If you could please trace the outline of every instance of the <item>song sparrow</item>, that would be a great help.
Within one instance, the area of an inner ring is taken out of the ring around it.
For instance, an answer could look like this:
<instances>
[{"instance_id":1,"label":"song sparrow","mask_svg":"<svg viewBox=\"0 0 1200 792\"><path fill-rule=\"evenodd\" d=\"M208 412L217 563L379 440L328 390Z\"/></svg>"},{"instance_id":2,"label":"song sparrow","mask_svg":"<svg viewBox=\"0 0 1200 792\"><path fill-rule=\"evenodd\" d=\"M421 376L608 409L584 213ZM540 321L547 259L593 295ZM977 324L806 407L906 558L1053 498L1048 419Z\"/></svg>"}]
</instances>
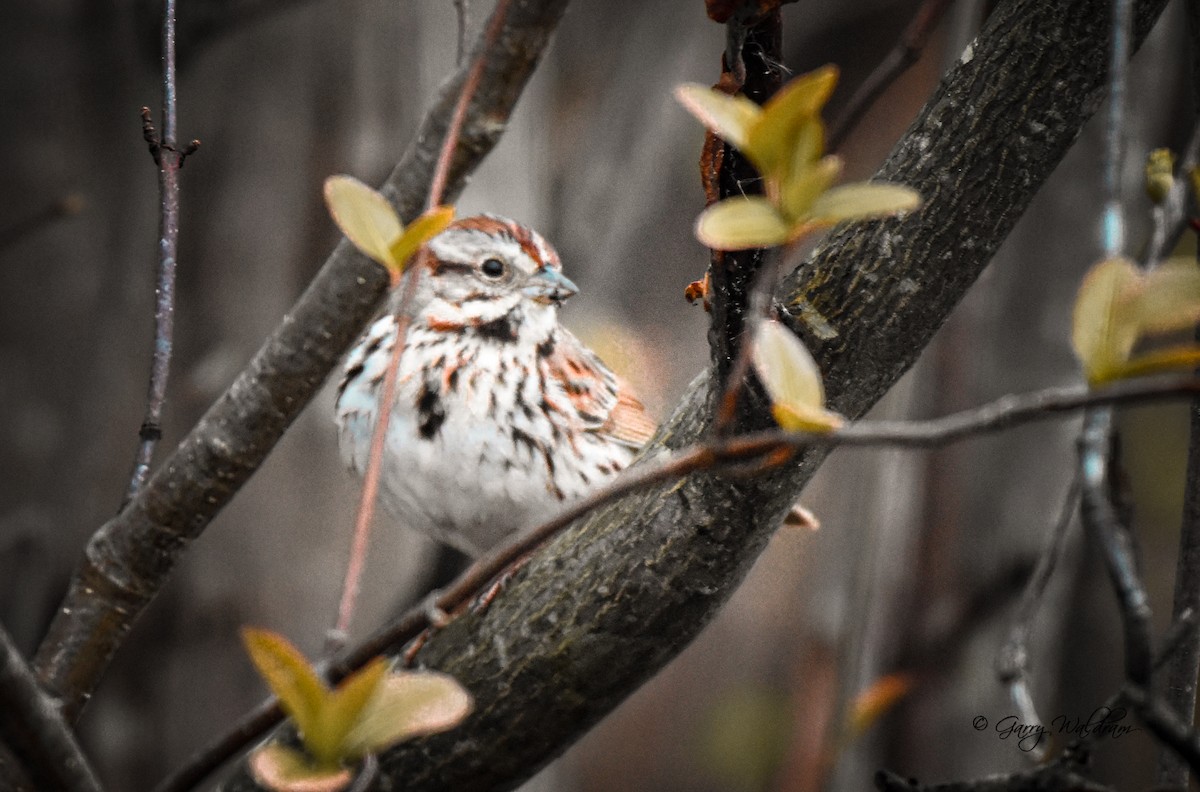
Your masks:
<instances>
[{"instance_id":1,"label":"song sparrow","mask_svg":"<svg viewBox=\"0 0 1200 792\"><path fill-rule=\"evenodd\" d=\"M413 265L423 267L400 362L381 475L380 498L401 523L476 556L507 537L553 515L564 503L593 489L622 469L653 433L656 425L622 382L558 320L558 307L578 290L561 272L559 256L539 234L508 219L487 215L459 219L428 243ZM397 333L391 314L376 321L350 351L338 392L337 415L341 452L348 465L361 474L366 466L382 383Z\"/></svg>"}]
</instances>

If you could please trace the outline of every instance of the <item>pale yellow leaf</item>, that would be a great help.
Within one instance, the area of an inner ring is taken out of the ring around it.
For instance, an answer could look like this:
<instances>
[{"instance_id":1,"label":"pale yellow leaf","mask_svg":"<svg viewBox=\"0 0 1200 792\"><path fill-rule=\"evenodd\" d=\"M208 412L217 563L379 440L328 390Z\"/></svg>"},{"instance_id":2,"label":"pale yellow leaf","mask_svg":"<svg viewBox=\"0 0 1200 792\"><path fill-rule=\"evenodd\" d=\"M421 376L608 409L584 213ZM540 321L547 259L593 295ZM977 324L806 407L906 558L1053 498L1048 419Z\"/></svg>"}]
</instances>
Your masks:
<instances>
[{"instance_id":1,"label":"pale yellow leaf","mask_svg":"<svg viewBox=\"0 0 1200 792\"><path fill-rule=\"evenodd\" d=\"M813 221L812 213L814 205L839 177L842 171L843 161L834 154L822 158L815 163L794 171L787 181L779 186L781 194L781 207L785 216L789 218L793 226L802 221Z\"/></svg>"},{"instance_id":2,"label":"pale yellow leaf","mask_svg":"<svg viewBox=\"0 0 1200 792\"><path fill-rule=\"evenodd\" d=\"M857 182L832 188L817 197L810 208L810 213L814 222L829 224L850 220L859 220L891 216L914 210L921 205L920 195L910 187L886 182Z\"/></svg>"},{"instance_id":3,"label":"pale yellow leaf","mask_svg":"<svg viewBox=\"0 0 1200 792\"><path fill-rule=\"evenodd\" d=\"M698 239L708 247L719 250L735 250L776 246L788 241L790 229L789 223L767 199L760 197L728 198L712 205L705 209L697 219L695 232Z\"/></svg>"},{"instance_id":4,"label":"pale yellow leaf","mask_svg":"<svg viewBox=\"0 0 1200 792\"><path fill-rule=\"evenodd\" d=\"M740 149L744 146L750 128L762 113L759 106L744 96L731 96L699 84L687 83L676 87L675 94L678 101L710 130L728 143Z\"/></svg>"},{"instance_id":5,"label":"pale yellow leaf","mask_svg":"<svg viewBox=\"0 0 1200 792\"><path fill-rule=\"evenodd\" d=\"M402 740L447 730L457 725L470 713L473 703L470 694L451 676L434 672L393 672L386 677L346 739L346 750L349 756L360 756L380 750Z\"/></svg>"},{"instance_id":6,"label":"pale yellow leaf","mask_svg":"<svg viewBox=\"0 0 1200 792\"><path fill-rule=\"evenodd\" d=\"M1092 267L1083 280L1075 302L1072 320L1072 345L1089 381L1094 383L1110 377L1111 372L1123 364L1129 357L1137 336L1136 324L1130 321L1128 306L1141 290L1141 278L1134 264L1126 258L1116 257L1103 260Z\"/></svg>"},{"instance_id":7,"label":"pale yellow leaf","mask_svg":"<svg viewBox=\"0 0 1200 792\"><path fill-rule=\"evenodd\" d=\"M815 408L802 405L791 405L780 403L772 404L772 415L781 428L793 432L827 433L841 428L845 422L844 417L837 413L821 408Z\"/></svg>"},{"instance_id":8,"label":"pale yellow leaf","mask_svg":"<svg viewBox=\"0 0 1200 792\"><path fill-rule=\"evenodd\" d=\"M301 753L278 743L270 743L251 752L248 763L251 773L258 785L276 792L338 792L348 786L353 778L352 772L345 768L317 768Z\"/></svg>"},{"instance_id":9,"label":"pale yellow leaf","mask_svg":"<svg viewBox=\"0 0 1200 792\"><path fill-rule=\"evenodd\" d=\"M305 741L306 747L318 761L326 764L335 763L344 758L346 739L359 720L370 701L380 688L388 669L387 660L378 656L370 663L341 682L328 697L320 716L320 725Z\"/></svg>"},{"instance_id":10,"label":"pale yellow leaf","mask_svg":"<svg viewBox=\"0 0 1200 792\"><path fill-rule=\"evenodd\" d=\"M392 268L394 276L399 276L407 266L410 259L420 247L443 231L453 221L455 210L453 206L439 206L424 213L408 225L400 237L394 241L390 249L391 260L395 263Z\"/></svg>"},{"instance_id":11,"label":"pale yellow leaf","mask_svg":"<svg viewBox=\"0 0 1200 792\"><path fill-rule=\"evenodd\" d=\"M760 322L755 332L752 353L755 369L773 403L773 414L782 428L794 431L829 431L842 425L842 418L824 408L824 393L820 370L812 356L796 336L778 322L770 320Z\"/></svg>"},{"instance_id":12,"label":"pale yellow leaf","mask_svg":"<svg viewBox=\"0 0 1200 792\"><path fill-rule=\"evenodd\" d=\"M1104 372L1102 377L1093 384L1171 371L1195 368L1200 364L1200 345L1189 344L1157 350L1137 355L1128 361L1124 361Z\"/></svg>"},{"instance_id":13,"label":"pale yellow leaf","mask_svg":"<svg viewBox=\"0 0 1200 792\"><path fill-rule=\"evenodd\" d=\"M280 706L293 721L304 738L320 730L322 712L329 694L328 688L315 672L305 657L284 637L274 632L252 628L242 628L243 642L256 668L280 702Z\"/></svg>"},{"instance_id":14,"label":"pale yellow leaf","mask_svg":"<svg viewBox=\"0 0 1200 792\"><path fill-rule=\"evenodd\" d=\"M1133 313L1131 319L1138 327L1139 335L1169 332L1190 328L1200 321L1200 267L1194 259L1180 257L1169 259L1143 276L1142 288L1131 306Z\"/></svg>"},{"instance_id":15,"label":"pale yellow leaf","mask_svg":"<svg viewBox=\"0 0 1200 792\"><path fill-rule=\"evenodd\" d=\"M756 122L750 129L743 149L764 175L775 174L782 177L789 164L798 157L805 162L811 162L820 157L824 149L824 126L819 115L837 83L838 71L835 66L828 65L791 80L766 102Z\"/></svg>"},{"instance_id":16,"label":"pale yellow leaf","mask_svg":"<svg viewBox=\"0 0 1200 792\"><path fill-rule=\"evenodd\" d=\"M403 226L393 207L380 193L352 177L341 175L328 177L325 183L324 192L326 203L335 222L344 235L363 253L389 269L399 266L394 260L391 251L392 246L402 234Z\"/></svg>"}]
</instances>

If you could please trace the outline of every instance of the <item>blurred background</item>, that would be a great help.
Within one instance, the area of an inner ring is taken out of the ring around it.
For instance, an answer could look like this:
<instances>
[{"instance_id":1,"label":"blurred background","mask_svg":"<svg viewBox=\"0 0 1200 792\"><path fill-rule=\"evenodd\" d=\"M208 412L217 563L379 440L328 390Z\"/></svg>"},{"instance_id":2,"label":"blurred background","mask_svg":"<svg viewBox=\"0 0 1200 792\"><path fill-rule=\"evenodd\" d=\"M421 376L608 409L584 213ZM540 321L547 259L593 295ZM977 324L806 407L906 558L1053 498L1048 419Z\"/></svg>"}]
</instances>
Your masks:
<instances>
[{"instance_id":1,"label":"blurred background","mask_svg":"<svg viewBox=\"0 0 1200 792\"><path fill-rule=\"evenodd\" d=\"M993 667L1024 579L1056 518L1069 483L1076 426L1069 420L962 443L938 452L838 451L805 492L823 524L818 533L780 531L740 591L696 643L544 773L539 784L558 790L865 790L880 766L926 781L957 780L1029 767L1031 754L972 722L1016 713ZM126 484L143 410L150 357L158 203L156 170L141 138L139 108L160 106L157 1L10 0L0 6L0 597L0 622L32 652L89 534L116 511ZM337 238L319 197L324 177L342 171L377 184L395 164L436 87L455 65L456 17L452 0L192 0L180 6L179 137L204 141L183 171L177 334L161 458L232 380L330 252ZM582 293L567 306L564 320L632 381L660 418L707 360L706 315L682 296L707 263L690 227L703 202L696 167L703 132L669 96L678 81L715 81L725 34L697 0L576 0L497 150L471 180L459 212L496 211L532 224L554 242ZM348 550L357 489L339 462L327 386L245 490L201 538L118 657L81 723L86 744L113 789L145 789L266 694L241 650L236 630L247 623L279 630L314 655L333 620ZM1069 307L1081 274L1097 254L1100 128L1092 123L920 363L875 411L879 417L929 417L1013 392L1079 380L1068 345ZM1121 657L1115 607L1099 562L1082 546L1077 525L1038 619L1032 644L1033 694L1043 717L1086 717L1119 687ZM1160 631L1170 608L1187 434L1184 408L1128 411L1122 418L1146 573ZM804 0L785 7L787 67L798 73L832 61L844 70L830 116L894 45L921 4L913 0ZM851 179L869 176L978 28L988 3L952 1L917 64L888 90L841 148ZM1174 3L1134 63L1128 183L1139 186L1142 158L1151 147L1182 144L1192 112L1181 4ZM364 633L414 598L438 562L436 548L381 519L374 535L357 632ZM1099 743L1100 778L1122 786L1151 784L1155 748L1143 732ZM855 734L843 728L851 702L890 674L897 701ZM468 28L479 30L492 3L469 0ZM1138 190L1133 242L1145 237L1148 206Z\"/></svg>"}]
</instances>

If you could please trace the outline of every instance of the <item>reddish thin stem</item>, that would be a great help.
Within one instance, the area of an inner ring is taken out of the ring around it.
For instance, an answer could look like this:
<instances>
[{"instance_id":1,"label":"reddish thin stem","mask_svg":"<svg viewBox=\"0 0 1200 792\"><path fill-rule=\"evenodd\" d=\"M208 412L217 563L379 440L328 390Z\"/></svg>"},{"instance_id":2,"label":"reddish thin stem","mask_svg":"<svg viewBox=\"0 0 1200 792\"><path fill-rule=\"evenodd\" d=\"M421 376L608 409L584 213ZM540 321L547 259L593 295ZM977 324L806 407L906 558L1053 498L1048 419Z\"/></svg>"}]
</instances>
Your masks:
<instances>
[{"instance_id":1,"label":"reddish thin stem","mask_svg":"<svg viewBox=\"0 0 1200 792\"><path fill-rule=\"evenodd\" d=\"M344 580L336 625L326 640L326 651L331 654L339 650L346 638L355 612L368 550L370 533L382 470L383 455L395 394L399 365L411 319L409 308L424 267L417 265L406 268L405 288L392 313L397 328L389 363L384 376L360 502L356 517L351 553ZM447 183L450 165L460 137L468 106L477 90L486 63L484 53L500 37L510 0L499 0L485 33L485 40L463 84L441 148L432 179L426 209L431 210L439 205ZM398 279L393 279L393 288L398 285Z\"/></svg>"}]
</instances>

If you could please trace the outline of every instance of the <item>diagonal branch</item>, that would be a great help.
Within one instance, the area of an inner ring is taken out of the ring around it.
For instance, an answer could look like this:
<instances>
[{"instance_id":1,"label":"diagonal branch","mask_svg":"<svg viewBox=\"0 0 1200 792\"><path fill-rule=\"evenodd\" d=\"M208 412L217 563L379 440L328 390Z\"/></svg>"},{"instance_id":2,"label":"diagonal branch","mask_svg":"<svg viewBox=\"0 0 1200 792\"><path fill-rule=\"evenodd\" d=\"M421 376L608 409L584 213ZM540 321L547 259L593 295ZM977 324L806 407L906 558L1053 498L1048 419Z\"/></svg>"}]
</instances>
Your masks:
<instances>
[{"instance_id":1,"label":"diagonal branch","mask_svg":"<svg viewBox=\"0 0 1200 792\"><path fill-rule=\"evenodd\" d=\"M374 312L387 286L386 272L342 242L308 288L228 391L216 402L125 510L92 536L64 600L37 655L35 666L46 688L61 701L68 721L77 716L131 625L163 585L180 556L255 471ZM468 108L462 134L449 169L446 194L449 200L461 190L466 176L495 145L520 94L565 8L568 0L529 0L514 5L495 44L476 43L471 60L486 60L478 92ZM407 151L383 188L405 220L415 218L424 202L438 153L468 69L463 67L446 82Z\"/></svg>"}]
</instances>

